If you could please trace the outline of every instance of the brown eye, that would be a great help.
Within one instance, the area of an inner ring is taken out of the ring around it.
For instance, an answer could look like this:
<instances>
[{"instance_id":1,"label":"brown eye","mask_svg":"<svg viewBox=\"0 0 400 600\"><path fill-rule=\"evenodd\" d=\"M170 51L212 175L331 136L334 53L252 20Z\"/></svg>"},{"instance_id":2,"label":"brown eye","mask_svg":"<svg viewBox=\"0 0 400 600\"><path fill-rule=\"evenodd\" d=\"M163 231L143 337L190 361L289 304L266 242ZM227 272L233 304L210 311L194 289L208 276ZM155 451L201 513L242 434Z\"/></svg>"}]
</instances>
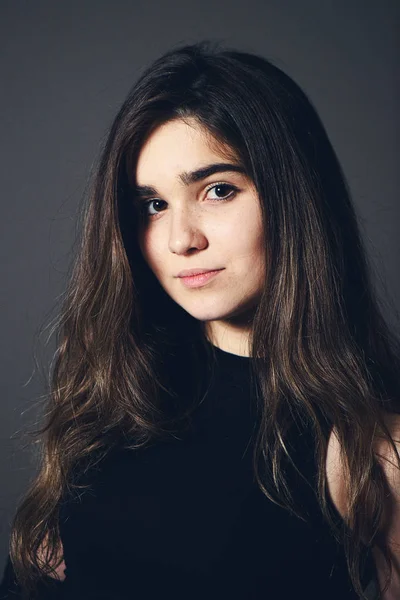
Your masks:
<instances>
[{"instance_id":1,"label":"brown eye","mask_svg":"<svg viewBox=\"0 0 400 600\"><path fill-rule=\"evenodd\" d=\"M154 214L158 214L158 211L154 213L148 212L148 207L153 203L157 204L161 203L161 204L165 201L158 199L154 199L145 202L143 208L142 206L142 211L145 216L153 216Z\"/></svg>"},{"instance_id":2,"label":"brown eye","mask_svg":"<svg viewBox=\"0 0 400 600\"><path fill-rule=\"evenodd\" d=\"M239 190L235 186L228 184L224 183L220 183L215 185L208 189L208 192L213 191L215 192L216 196L215 198L211 198L212 200L221 201L226 200L234 195Z\"/></svg>"}]
</instances>

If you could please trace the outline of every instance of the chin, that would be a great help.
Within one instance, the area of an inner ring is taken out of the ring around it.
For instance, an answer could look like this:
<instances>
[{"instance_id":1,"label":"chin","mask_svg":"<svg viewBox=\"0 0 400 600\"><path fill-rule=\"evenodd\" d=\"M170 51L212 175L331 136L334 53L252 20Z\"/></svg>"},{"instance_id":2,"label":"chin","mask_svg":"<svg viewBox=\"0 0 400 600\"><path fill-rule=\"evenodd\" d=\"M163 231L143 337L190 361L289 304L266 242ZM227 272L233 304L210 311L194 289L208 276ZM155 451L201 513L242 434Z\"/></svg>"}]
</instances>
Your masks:
<instances>
[{"instance_id":1,"label":"chin","mask_svg":"<svg viewBox=\"0 0 400 600\"><path fill-rule=\"evenodd\" d=\"M204 301L200 306L190 306L187 304L183 304L179 303L182 309L184 310L197 320L205 322L210 321L226 320L232 317L241 312L239 306L220 307L216 306L214 302L212 306L207 306Z\"/></svg>"}]
</instances>

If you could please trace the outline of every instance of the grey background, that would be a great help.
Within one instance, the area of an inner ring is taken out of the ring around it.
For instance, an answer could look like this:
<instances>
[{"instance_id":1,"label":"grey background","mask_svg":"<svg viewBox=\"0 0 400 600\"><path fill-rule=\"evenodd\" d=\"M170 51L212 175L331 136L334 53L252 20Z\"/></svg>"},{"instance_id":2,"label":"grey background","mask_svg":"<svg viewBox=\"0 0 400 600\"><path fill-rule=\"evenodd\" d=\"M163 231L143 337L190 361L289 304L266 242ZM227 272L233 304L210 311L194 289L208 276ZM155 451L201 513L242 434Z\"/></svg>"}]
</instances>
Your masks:
<instances>
[{"instance_id":1,"label":"grey background","mask_svg":"<svg viewBox=\"0 0 400 600\"><path fill-rule=\"evenodd\" d=\"M0 105L1 257L0 468L0 568L6 556L10 522L17 502L34 473L33 455L24 449L23 429L35 419L37 401L45 389L45 378L54 347L38 350L39 369L34 366L34 343L40 327L50 315L55 316L71 259L77 213L91 167L108 126L141 69L174 44L191 43L204 38L219 39L232 46L264 55L293 77L309 95L322 118L348 179L370 255L387 288L382 297L393 297L393 309L400 306L398 169L399 91L395 76L399 55L398 41L399 5L397 1L315 0L177 1L75 1L1 1L0 6L0 60L1 86ZM393 324L393 311L386 314Z\"/></svg>"}]
</instances>

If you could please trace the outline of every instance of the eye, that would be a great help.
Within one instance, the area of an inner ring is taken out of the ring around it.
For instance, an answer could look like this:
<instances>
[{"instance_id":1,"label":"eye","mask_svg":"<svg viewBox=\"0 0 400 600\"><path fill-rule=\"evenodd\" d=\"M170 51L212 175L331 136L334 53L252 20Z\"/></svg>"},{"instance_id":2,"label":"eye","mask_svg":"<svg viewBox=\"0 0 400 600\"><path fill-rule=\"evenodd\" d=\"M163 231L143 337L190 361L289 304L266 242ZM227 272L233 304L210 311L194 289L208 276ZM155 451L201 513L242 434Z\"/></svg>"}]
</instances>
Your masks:
<instances>
[{"instance_id":1,"label":"eye","mask_svg":"<svg viewBox=\"0 0 400 600\"><path fill-rule=\"evenodd\" d=\"M213 200L220 201L226 200L235 194L238 190L236 187L230 184L222 183L215 184L207 190L208 192L214 190L217 195L217 197Z\"/></svg>"},{"instance_id":2,"label":"eye","mask_svg":"<svg viewBox=\"0 0 400 600\"><path fill-rule=\"evenodd\" d=\"M216 197L210 199L214 202L220 202L227 201L230 199L239 191L237 187L231 184L227 184L222 182L213 185L206 189L207 197L209 197L209 192L215 191ZM162 212L163 208L162 204L166 204L166 202L160 199L156 198L155 199L151 199L144 202L141 207L141 212L144 218L148 217L152 217ZM156 212L149 212L149 207L154 203L153 209Z\"/></svg>"},{"instance_id":3,"label":"eye","mask_svg":"<svg viewBox=\"0 0 400 600\"><path fill-rule=\"evenodd\" d=\"M142 214L145 216L153 216L159 213L158 212L158 211L154 213L148 212L149 208L149 206L153 203L157 203L157 204L161 203L161 205L164 201L160 199L151 199L153 200L149 200L143 203L142 210Z\"/></svg>"}]
</instances>

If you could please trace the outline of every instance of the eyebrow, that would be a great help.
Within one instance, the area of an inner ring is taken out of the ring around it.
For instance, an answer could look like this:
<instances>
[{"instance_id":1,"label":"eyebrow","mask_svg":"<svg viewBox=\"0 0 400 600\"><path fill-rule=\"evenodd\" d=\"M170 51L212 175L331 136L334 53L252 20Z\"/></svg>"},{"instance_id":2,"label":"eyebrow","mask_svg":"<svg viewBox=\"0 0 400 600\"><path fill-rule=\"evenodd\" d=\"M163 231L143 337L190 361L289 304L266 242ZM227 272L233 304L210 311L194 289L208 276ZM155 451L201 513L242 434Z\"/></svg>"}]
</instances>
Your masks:
<instances>
[{"instance_id":1,"label":"eyebrow","mask_svg":"<svg viewBox=\"0 0 400 600\"><path fill-rule=\"evenodd\" d=\"M187 172L183 172L178 175L178 179L186 186L193 184L217 173L228 172L237 172L242 174L246 174L246 171L241 164L227 163L213 163L193 171ZM159 194L153 186L140 186L136 185L134 188L134 193L137 198L142 198Z\"/></svg>"}]
</instances>

